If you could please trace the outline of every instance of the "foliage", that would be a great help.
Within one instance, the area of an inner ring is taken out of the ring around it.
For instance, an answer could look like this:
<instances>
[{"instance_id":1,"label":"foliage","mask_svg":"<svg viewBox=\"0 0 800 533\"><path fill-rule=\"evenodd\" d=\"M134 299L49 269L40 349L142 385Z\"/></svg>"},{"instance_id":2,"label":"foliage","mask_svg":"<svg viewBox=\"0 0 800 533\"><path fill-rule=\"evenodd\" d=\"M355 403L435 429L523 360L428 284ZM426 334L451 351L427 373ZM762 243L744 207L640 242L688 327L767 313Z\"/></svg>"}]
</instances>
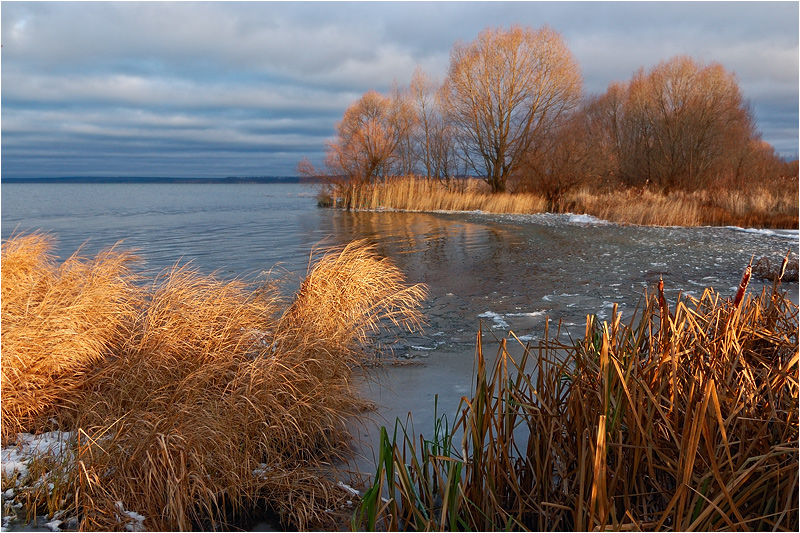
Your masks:
<instances>
[{"instance_id":1,"label":"foliage","mask_svg":"<svg viewBox=\"0 0 800 533\"><path fill-rule=\"evenodd\" d=\"M398 94L388 97L382 95L375 91L369 91L347 109L341 122L337 124L337 138L328 144L325 163L331 174L346 177L348 181L371 182L378 178L393 174L400 159L400 149L408 134L413 118L405 98Z\"/></svg>"},{"instance_id":2,"label":"foliage","mask_svg":"<svg viewBox=\"0 0 800 533\"><path fill-rule=\"evenodd\" d=\"M367 185L398 176L419 175L452 184L452 177L473 175L485 180L493 194L508 191L543 195L550 211L564 210L570 192L589 188L596 192L621 187L665 192L721 189L749 193L755 184L774 184L797 187L797 163L785 163L757 131L753 111L741 92L735 76L718 63L704 64L688 56L677 55L648 69L640 68L629 81L611 83L604 94L581 97L580 69L562 37L552 29L513 26L508 29L486 27L472 43L456 42L452 48L448 75L439 84L418 67L406 91L395 87L388 97L370 90L350 106L337 127L335 140L328 144L323 168L317 169L306 159L299 164L298 173L329 185L340 198L352 184Z\"/></svg>"},{"instance_id":3,"label":"foliage","mask_svg":"<svg viewBox=\"0 0 800 533\"><path fill-rule=\"evenodd\" d=\"M504 192L509 175L515 171L527 151L552 134L564 114L577 105L580 95L582 82L579 67L560 34L547 27L536 30L513 25L509 30L485 28L471 44L456 43L452 51L447 83L448 108L451 119L461 135L463 155L471 167L486 180L493 192Z\"/></svg>"}]
</instances>

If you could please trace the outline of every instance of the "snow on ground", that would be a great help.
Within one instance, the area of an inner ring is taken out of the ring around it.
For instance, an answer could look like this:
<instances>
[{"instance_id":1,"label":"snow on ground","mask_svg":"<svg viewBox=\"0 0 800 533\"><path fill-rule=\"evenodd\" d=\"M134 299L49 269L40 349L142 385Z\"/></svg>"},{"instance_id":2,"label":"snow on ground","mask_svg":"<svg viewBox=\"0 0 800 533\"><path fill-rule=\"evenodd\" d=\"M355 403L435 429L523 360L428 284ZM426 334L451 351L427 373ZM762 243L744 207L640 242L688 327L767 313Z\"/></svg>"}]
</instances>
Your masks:
<instances>
[{"instance_id":1,"label":"snow on ground","mask_svg":"<svg viewBox=\"0 0 800 533\"><path fill-rule=\"evenodd\" d=\"M62 456L67 457L68 449L68 442L73 435L68 432L53 431L37 435L25 433L18 434L16 438L16 445L3 447L1 452L2 462L2 473L9 478L18 472L20 478L26 478L28 471L28 465L30 461L43 455Z\"/></svg>"},{"instance_id":2,"label":"snow on ground","mask_svg":"<svg viewBox=\"0 0 800 533\"><path fill-rule=\"evenodd\" d=\"M52 517L40 516L28 525L16 524L26 515L22 501L17 501L17 497L33 487L40 491L44 483L51 492L55 486L47 475L32 480L29 473L33 462L49 457L62 465L73 460L71 444L74 434L69 432L54 431L36 435L21 433L17 435L15 444L2 447L0 454L2 467L3 485L14 484L2 493L3 507L2 531L7 531L12 527L23 530L40 530L61 531L62 525L73 530L77 525L77 519L73 517L65 517L63 511L56 511Z\"/></svg>"}]
</instances>

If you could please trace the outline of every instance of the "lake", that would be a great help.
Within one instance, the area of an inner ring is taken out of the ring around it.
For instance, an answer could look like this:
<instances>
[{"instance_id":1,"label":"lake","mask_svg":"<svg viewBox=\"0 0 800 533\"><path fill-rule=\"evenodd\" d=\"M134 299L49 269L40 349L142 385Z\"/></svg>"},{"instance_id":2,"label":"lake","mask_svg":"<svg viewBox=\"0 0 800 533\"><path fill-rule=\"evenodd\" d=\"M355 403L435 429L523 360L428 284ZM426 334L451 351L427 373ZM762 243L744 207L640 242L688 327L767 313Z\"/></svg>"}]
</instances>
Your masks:
<instances>
[{"instance_id":1,"label":"lake","mask_svg":"<svg viewBox=\"0 0 800 533\"><path fill-rule=\"evenodd\" d=\"M510 329L526 341L541 337L546 320L561 321L574 338L582 336L587 313L608 320L616 303L626 322L644 291L663 278L668 300L674 301L680 292L698 296L710 285L725 296L733 296L747 262L765 255L778 262L788 250L798 251L798 231L773 232L733 228L623 227L580 215L493 215L481 213L354 212L317 208L314 189L298 184L5 184L0 188L3 240L16 232L42 229L58 236L58 253L63 259L82 247L87 256L121 241L123 247L138 249L148 269L159 271L187 261L204 273L217 272L221 277L258 279L268 275L285 277L289 288L296 287L307 270L312 250L366 238L405 272L410 282L427 283L430 293L423 310L428 324L423 334L406 335L391 346L396 357L415 364L394 365L378 371L379 385L365 386L364 393L380 405L370 419L392 425L396 417L413 411L418 431L431 430L434 396L439 395L439 412L454 413L460 398L470 392L474 345L479 326L501 337ZM368 424L361 435L369 442L375 434ZM750 292L760 291L765 283L754 279ZM797 302L797 283L785 285Z\"/></svg>"}]
</instances>

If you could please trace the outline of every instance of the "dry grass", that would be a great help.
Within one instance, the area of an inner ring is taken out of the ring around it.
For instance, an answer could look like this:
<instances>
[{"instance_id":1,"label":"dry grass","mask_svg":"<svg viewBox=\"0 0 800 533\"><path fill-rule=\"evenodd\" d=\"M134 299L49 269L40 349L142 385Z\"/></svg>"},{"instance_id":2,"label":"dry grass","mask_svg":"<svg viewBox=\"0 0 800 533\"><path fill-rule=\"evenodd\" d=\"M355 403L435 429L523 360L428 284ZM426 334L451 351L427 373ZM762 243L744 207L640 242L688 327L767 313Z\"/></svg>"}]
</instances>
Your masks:
<instances>
[{"instance_id":1,"label":"dry grass","mask_svg":"<svg viewBox=\"0 0 800 533\"><path fill-rule=\"evenodd\" d=\"M60 408L72 402L78 390L82 388L92 368L108 356L110 347L119 343L129 335L137 307L140 303L135 276L130 269L135 258L131 253L109 249L92 260L81 257L78 252L59 265L52 256L53 238L42 232L12 238L2 245L2 439L3 443L23 429L30 431L43 431Z\"/></svg>"},{"instance_id":2,"label":"dry grass","mask_svg":"<svg viewBox=\"0 0 800 533\"><path fill-rule=\"evenodd\" d=\"M423 286L406 286L399 270L362 241L328 252L317 261L291 303L282 299L273 285L255 287L238 281L222 281L184 267L164 272L149 286L135 284L129 271L116 271L107 286L129 290L133 296L122 299L112 292L99 300L108 304L68 316L75 337L88 335L89 328L111 328L115 332L93 341L92 357L70 351L53 353L66 309L77 310L74 299L43 298L54 271L76 272L72 259L57 268L46 254L48 241L39 234L13 238L3 244L3 424L6 432L6 398L17 398L15 412L49 413L56 409L44 394L22 396L21 378L38 382L42 391L58 390L61 427L76 432L75 464L64 476L62 493L71 495L65 506L79 516L81 530L119 530L136 526L128 511L145 516L145 528L163 531L228 527L258 505L268 505L280 513L287 526L305 529L330 525L331 515L325 509L338 509L351 496L324 473L349 438L344 420L362 405L349 384L350 370L371 355L364 348L370 333L385 323L414 327L419 324L418 304L425 294ZM100 290L111 258L128 259L112 251L80 263L89 274L69 279L74 293L88 296ZM38 301L39 322L14 318L31 301ZM8 431L38 431L40 426L17 415ZM86 377L76 382L71 374L76 367ZM19 350L24 338L28 351ZM6 372L20 379L6 380Z\"/></svg>"},{"instance_id":3,"label":"dry grass","mask_svg":"<svg viewBox=\"0 0 800 533\"><path fill-rule=\"evenodd\" d=\"M700 205L689 196L684 194L673 194L667 195L646 191L630 191L596 194L585 191L577 191L568 196L572 211L590 214L604 220L627 224L673 226L695 226L704 225L703 212Z\"/></svg>"},{"instance_id":4,"label":"dry grass","mask_svg":"<svg viewBox=\"0 0 800 533\"><path fill-rule=\"evenodd\" d=\"M726 189L688 193L679 191L664 193L635 189L599 192L582 189L566 193L562 203L564 212L592 215L601 219L624 224L678 226L727 226L798 229L798 191L796 187L777 190L754 186L746 192ZM440 181L411 178L397 178L370 185L342 185L337 189L325 190L322 204L359 209L373 209L384 208L411 211L481 211L502 214L532 214L545 212L548 204L544 196L533 194L490 194L484 183L477 180L460 181L448 188Z\"/></svg>"},{"instance_id":5,"label":"dry grass","mask_svg":"<svg viewBox=\"0 0 800 533\"><path fill-rule=\"evenodd\" d=\"M353 522L356 529L473 530L527 529L536 531L635 530L798 530L798 307L777 290L777 282L772 291L737 303L706 290L700 299L682 298L671 308L661 293L645 298L641 312L625 327L617 316L609 325L588 317L584 339L570 346L548 338L534 346L527 346L518 362L512 359L503 340L494 368L486 368L479 336L474 396L464 400L454 429L443 425L432 438L408 434L402 426L391 440L384 430L376 481L365 494Z\"/></svg>"},{"instance_id":6,"label":"dry grass","mask_svg":"<svg viewBox=\"0 0 800 533\"><path fill-rule=\"evenodd\" d=\"M600 193L577 191L568 196L568 203L573 211L591 214L599 218L615 222L644 225L687 226L729 226L794 229L798 229L798 190L777 191L755 187L746 192L735 190L700 191L691 193L677 191L666 194L645 190L630 190Z\"/></svg>"},{"instance_id":7,"label":"dry grass","mask_svg":"<svg viewBox=\"0 0 800 533\"><path fill-rule=\"evenodd\" d=\"M336 191L327 191L326 195L338 205L348 206L354 209L373 209L382 208L412 211L473 211L477 210L494 213L519 214L543 212L547 205L545 199L537 195L525 194L491 194L485 184L479 180L453 181L450 187L439 181L413 178L398 178L371 185L351 185Z\"/></svg>"}]
</instances>

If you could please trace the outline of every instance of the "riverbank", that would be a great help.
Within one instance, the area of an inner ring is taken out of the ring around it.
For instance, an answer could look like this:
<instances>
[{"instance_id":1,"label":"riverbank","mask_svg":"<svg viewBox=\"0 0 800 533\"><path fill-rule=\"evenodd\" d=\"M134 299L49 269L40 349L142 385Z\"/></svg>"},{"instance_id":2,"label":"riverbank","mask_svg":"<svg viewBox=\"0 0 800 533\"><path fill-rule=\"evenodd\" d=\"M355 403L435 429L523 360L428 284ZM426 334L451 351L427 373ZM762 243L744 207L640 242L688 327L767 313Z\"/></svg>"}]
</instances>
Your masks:
<instances>
[{"instance_id":1,"label":"riverbank","mask_svg":"<svg viewBox=\"0 0 800 533\"><path fill-rule=\"evenodd\" d=\"M665 298L661 284L645 298L637 315L624 325L615 304L610 322L587 316L584 338L566 345L554 331L536 344L522 344L510 333L495 351L478 338L470 395L465 395L457 409L441 409L423 424L406 417L382 431L376 451L378 469L371 485L365 490L353 521L355 529L387 531L406 530L658 531L666 529L701 531L754 530L796 531L798 527L798 308L779 288L779 279L759 296L746 295L749 269L733 299L706 289L699 298L683 297L673 304Z\"/></svg>"},{"instance_id":2,"label":"riverbank","mask_svg":"<svg viewBox=\"0 0 800 533\"><path fill-rule=\"evenodd\" d=\"M449 184L440 181L414 178L398 178L367 185L347 184L323 187L320 197L320 205L343 207L354 209L377 209L381 208L424 212L447 211L479 211L498 214L534 214L547 212L585 214L615 223L660 226L737 226L747 228L798 229L798 206L800 201L796 180L779 190L755 185L747 191L725 190L663 193L649 190L633 189L594 192L587 189L577 189L566 192L554 203L542 195L526 193L491 194L481 180L454 180Z\"/></svg>"}]
</instances>

